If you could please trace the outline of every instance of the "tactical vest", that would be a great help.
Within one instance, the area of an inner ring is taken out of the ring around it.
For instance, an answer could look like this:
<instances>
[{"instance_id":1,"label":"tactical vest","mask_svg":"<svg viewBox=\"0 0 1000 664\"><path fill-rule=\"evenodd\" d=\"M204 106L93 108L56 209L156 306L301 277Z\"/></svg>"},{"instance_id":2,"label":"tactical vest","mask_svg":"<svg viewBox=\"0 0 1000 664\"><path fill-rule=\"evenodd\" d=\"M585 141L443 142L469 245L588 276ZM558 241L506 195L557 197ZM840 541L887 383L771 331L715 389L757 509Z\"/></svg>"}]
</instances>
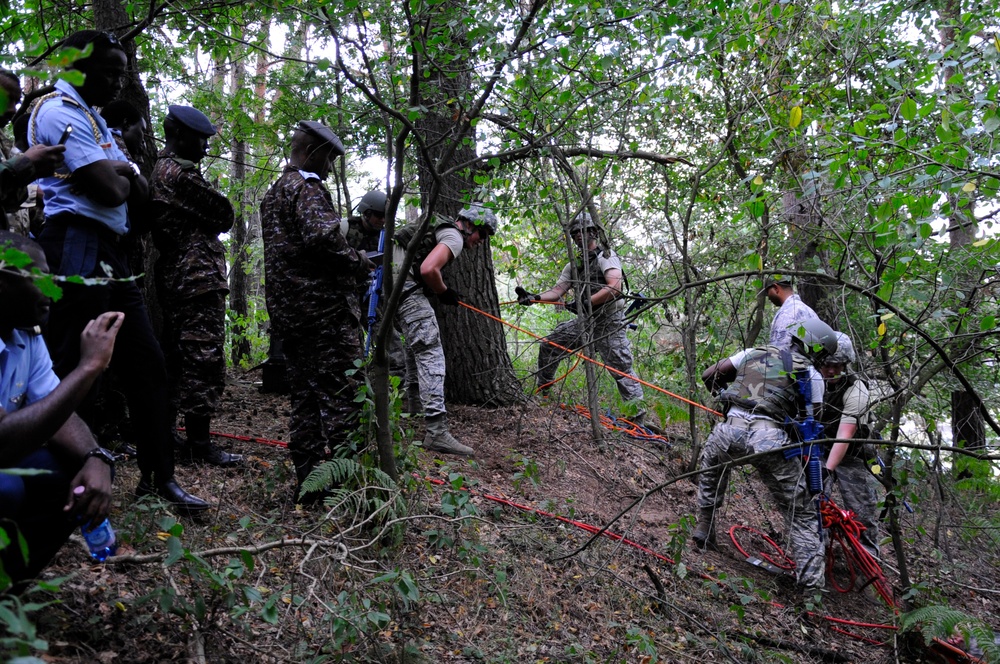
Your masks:
<instances>
[{"instance_id":1,"label":"tactical vest","mask_svg":"<svg viewBox=\"0 0 1000 664\"><path fill-rule=\"evenodd\" d=\"M451 228L460 230L457 224L453 221L436 221L432 220L428 226L427 231L420 240L411 269L411 276L416 283L423 284L423 280L420 274L420 267L423 262L438 244L435 233L438 229ZM393 242L405 250L416 233L420 224L419 220L405 225L394 233Z\"/></svg>"},{"instance_id":2,"label":"tactical vest","mask_svg":"<svg viewBox=\"0 0 1000 664\"><path fill-rule=\"evenodd\" d=\"M589 277L589 282L585 283L578 289L577 296L581 299L588 299L595 293L607 285L607 280L599 262L602 254L606 252L605 258L609 258L611 253L599 248L587 253L586 261L581 257L576 266L579 278L583 280ZM623 266L622 270L622 279L618 289L624 294L630 290ZM621 303L620 295L606 302L601 307L614 303Z\"/></svg>"},{"instance_id":3,"label":"tactical vest","mask_svg":"<svg viewBox=\"0 0 1000 664\"><path fill-rule=\"evenodd\" d=\"M830 438L836 438L843 411L845 394L860 379L853 374L842 378L831 388L828 382L827 386L820 421L823 427L823 437ZM859 421L854 435L855 439L867 439L872 437L871 427L866 423ZM862 454L864 444L852 439L847 454L851 457L856 457ZM829 444L828 449L833 447Z\"/></svg>"},{"instance_id":4,"label":"tactical vest","mask_svg":"<svg viewBox=\"0 0 1000 664\"><path fill-rule=\"evenodd\" d=\"M787 418L796 419L799 415L802 401L796 382L799 376L809 381L808 362L802 355L782 350L774 346L752 349L740 367L736 379L719 395L718 400L727 411L730 406L738 406L754 414L764 415L782 424ZM787 354L787 361L781 356Z\"/></svg>"}]
</instances>

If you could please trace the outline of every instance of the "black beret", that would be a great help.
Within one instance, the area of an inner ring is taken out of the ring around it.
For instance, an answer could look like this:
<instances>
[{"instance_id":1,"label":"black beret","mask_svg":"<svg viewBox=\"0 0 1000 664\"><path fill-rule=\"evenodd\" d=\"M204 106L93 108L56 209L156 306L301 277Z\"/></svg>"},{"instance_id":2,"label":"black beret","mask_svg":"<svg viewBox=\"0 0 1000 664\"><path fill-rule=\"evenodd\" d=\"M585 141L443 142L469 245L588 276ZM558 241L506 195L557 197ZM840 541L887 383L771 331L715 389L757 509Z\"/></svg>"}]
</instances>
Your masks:
<instances>
[{"instance_id":1,"label":"black beret","mask_svg":"<svg viewBox=\"0 0 1000 664\"><path fill-rule=\"evenodd\" d=\"M339 156L347 153L339 137L331 131L328 127L321 123L316 121L300 121L296 127L296 130L301 131L332 145L334 153Z\"/></svg>"},{"instance_id":2,"label":"black beret","mask_svg":"<svg viewBox=\"0 0 1000 664\"><path fill-rule=\"evenodd\" d=\"M207 116L200 111L192 107L177 105L169 105L167 118L172 120L200 135L207 137L213 136L217 133L217 129L211 122Z\"/></svg>"}]
</instances>

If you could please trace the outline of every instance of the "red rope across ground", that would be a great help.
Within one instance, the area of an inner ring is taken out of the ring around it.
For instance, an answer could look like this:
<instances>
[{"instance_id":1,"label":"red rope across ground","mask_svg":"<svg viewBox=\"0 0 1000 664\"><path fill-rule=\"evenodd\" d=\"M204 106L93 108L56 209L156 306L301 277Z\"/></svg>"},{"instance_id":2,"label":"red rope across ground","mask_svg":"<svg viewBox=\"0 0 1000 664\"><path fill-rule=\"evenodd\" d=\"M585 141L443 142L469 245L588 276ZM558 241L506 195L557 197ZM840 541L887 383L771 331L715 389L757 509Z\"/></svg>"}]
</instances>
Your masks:
<instances>
[{"instance_id":1,"label":"red rope across ground","mask_svg":"<svg viewBox=\"0 0 1000 664\"><path fill-rule=\"evenodd\" d=\"M522 511L553 519L580 529L593 535L602 536L632 547L669 564L677 564L674 560L649 548L610 530L542 510L538 508L517 503L501 496L473 491L463 486L465 491L490 501ZM895 631L897 627L891 624L867 623L808 612L810 616L822 619L830 623L831 630L874 645L885 645L885 644L851 632L839 626ZM957 664L986 664L966 652L942 640L935 638L932 646L937 654L947 657ZM288 442L266 438L216 432L212 431L210 435L248 442L255 442L271 446L287 448ZM423 478L413 475L417 478L438 486L446 486L449 482L434 478ZM698 575L703 579L718 584L718 579L703 573ZM786 608L782 604L771 601L770 605L776 608Z\"/></svg>"}]
</instances>

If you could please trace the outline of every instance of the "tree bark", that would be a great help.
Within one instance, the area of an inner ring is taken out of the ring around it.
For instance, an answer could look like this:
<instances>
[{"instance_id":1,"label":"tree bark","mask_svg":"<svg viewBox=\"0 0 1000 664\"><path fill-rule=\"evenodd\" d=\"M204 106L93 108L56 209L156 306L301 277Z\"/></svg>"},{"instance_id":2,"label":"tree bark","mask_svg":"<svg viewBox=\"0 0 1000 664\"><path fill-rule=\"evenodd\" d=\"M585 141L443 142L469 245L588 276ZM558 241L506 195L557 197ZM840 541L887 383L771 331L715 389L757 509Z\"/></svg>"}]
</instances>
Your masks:
<instances>
[{"instance_id":1,"label":"tree bark","mask_svg":"<svg viewBox=\"0 0 1000 664\"><path fill-rule=\"evenodd\" d=\"M231 328L231 361L234 367L239 366L242 359L251 355L251 346L247 336L249 313L249 284L247 270L247 254L249 231L249 220L246 215L251 209L248 199L246 184L246 140L241 136L235 135L231 143L232 154L231 171L232 178L240 194L230 241L229 308L233 314ZM246 83L246 72L241 45L233 43L234 52L231 85L233 91L241 90Z\"/></svg>"},{"instance_id":2,"label":"tree bark","mask_svg":"<svg viewBox=\"0 0 1000 664\"><path fill-rule=\"evenodd\" d=\"M973 448L986 446L985 426L978 399L964 390L954 390L951 395L951 426L954 445ZM949 217L949 240L951 252L957 253L973 243L979 228L970 206L961 207L958 196L949 196L952 211ZM961 22L961 0L944 0L940 9L940 42L942 53L946 53L955 41L956 26ZM966 294L966 299L955 303L955 308L965 307L971 310L974 305L969 298L974 290L975 277L968 274L957 274L954 279L952 292ZM949 96L963 94L959 85L946 85ZM954 65L944 65L944 79L949 81L954 73ZM957 336L963 332L962 317L954 331ZM967 474L967 469L957 468L960 477ZM964 462L955 465L964 468Z\"/></svg>"},{"instance_id":3,"label":"tree bark","mask_svg":"<svg viewBox=\"0 0 1000 664\"><path fill-rule=\"evenodd\" d=\"M453 61L446 72L428 64L431 75L423 80L420 92L427 111L415 125L428 147L426 154L422 152L419 161L419 178L424 210L441 218L452 218L469 202L467 194L475 189L474 172L470 171L440 175L453 164L467 162L475 158L474 133L462 116L462 106L454 100L468 99L471 93L470 62ZM502 406L522 401L524 396L513 370L501 324L467 308L438 307L438 319L447 366L446 399L454 403ZM464 252L444 271L447 285L463 294L467 304L499 317L499 300L494 281L494 269L489 243ZM463 3L449 1L435 8L433 20L441 20L442 24L468 10ZM452 33L457 53L468 53L465 36L459 21ZM435 209L427 210L431 199L437 202ZM431 189L437 189L437 196L431 196Z\"/></svg>"}]
</instances>

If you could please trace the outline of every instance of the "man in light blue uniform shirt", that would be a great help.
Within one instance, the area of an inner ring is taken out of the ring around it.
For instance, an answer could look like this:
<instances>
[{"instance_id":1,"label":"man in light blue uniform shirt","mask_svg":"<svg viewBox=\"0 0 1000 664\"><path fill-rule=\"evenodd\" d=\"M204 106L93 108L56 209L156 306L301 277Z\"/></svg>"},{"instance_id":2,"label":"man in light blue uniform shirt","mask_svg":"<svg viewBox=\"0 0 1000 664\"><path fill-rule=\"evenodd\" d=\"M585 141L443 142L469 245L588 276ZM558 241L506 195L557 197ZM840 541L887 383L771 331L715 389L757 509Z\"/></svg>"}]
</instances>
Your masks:
<instances>
[{"instance_id":1,"label":"man in light blue uniform shirt","mask_svg":"<svg viewBox=\"0 0 1000 664\"><path fill-rule=\"evenodd\" d=\"M69 65L86 76L81 86L59 80L53 93L39 99L29 125L29 142L66 145L65 167L40 182L45 192L46 224L38 240L55 275L115 278L112 282L96 285L65 284L63 298L54 303L45 336L57 375L66 376L79 362L79 336L87 322L108 311L122 311L125 315L110 368L119 373L126 389L130 416L135 429L141 478L136 495L156 494L187 513L208 509L208 503L184 491L174 479L173 440L164 357L152 329L141 292L133 281L117 281L132 277L123 239L129 230L129 204L138 205L147 197L148 187L146 181L118 147L105 122L94 108L109 104L119 93L127 65L126 54L114 34L83 30L68 37L63 46L84 49L91 44L92 54ZM81 414L87 419L86 403Z\"/></svg>"},{"instance_id":2,"label":"man in light blue uniform shirt","mask_svg":"<svg viewBox=\"0 0 1000 664\"><path fill-rule=\"evenodd\" d=\"M31 328L44 323L51 303L31 278L10 267L0 270L0 468L35 469L48 472L24 475L0 473L0 525L13 543L22 537L27 545L27 559L15 543L0 550L0 561L6 574L15 583L37 576L78 525L99 526L110 510L114 457L98 446L86 425L73 411L108 364L123 314L109 311L87 325L81 339L81 362L62 382L56 377L44 340ZM41 248L34 242L8 231L0 231L0 248L10 247L28 255L40 273L49 271Z\"/></svg>"}]
</instances>

